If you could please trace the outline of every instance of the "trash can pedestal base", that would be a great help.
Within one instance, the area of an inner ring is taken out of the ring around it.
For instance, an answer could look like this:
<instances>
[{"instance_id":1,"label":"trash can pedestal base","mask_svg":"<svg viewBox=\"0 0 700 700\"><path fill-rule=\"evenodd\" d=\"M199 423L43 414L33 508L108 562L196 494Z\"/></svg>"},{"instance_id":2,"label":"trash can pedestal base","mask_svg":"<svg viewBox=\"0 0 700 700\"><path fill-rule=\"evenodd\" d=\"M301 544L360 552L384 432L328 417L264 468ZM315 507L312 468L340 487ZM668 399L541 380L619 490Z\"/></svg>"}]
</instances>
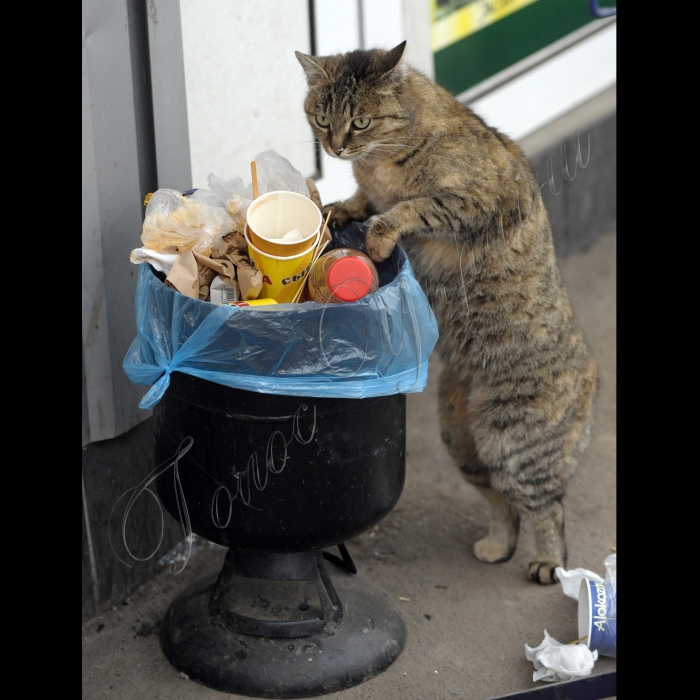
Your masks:
<instances>
[{"instance_id":1,"label":"trash can pedestal base","mask_svg":"<svg viewBox=\"0 0 700 700\"><path fill-rule=\"evenodd\" d=\"M317 696L353 687L378 675L396 660L406 643L406 628L398 607L381 588L359 575L352 575L335 566L329 566L333 584L344 609L342 619L337 625L329 625L325 631L304 637L276 638L231 632L210 614L210 599L217 577L213 575L194 583L174 600L166 613L161 638L162 650L173 666L193 680L220 691L261 698L296 698Z\"/></svg>"}]
</instances>

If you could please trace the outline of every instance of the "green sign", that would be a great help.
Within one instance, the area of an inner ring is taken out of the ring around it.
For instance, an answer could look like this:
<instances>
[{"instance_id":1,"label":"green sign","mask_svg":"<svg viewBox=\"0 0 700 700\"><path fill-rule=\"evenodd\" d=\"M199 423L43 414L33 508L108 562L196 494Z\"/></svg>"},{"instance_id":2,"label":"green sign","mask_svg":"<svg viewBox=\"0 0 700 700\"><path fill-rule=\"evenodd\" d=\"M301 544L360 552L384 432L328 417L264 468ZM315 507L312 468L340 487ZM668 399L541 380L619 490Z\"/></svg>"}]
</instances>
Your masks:
<instances>
[{"instance_id":1,"label":"green sign","mask_svg":"<svg viewBox=\"0 0 700 700\"><path fill-rule=\"evenodd\" d=\"M436 81L456 95L465 91L596 19L591 12L588 0L432 0L432 15L431 38L435 64ZM606 4L612 7L616 4L611 1Z\"/></svg>"}]
</instances>

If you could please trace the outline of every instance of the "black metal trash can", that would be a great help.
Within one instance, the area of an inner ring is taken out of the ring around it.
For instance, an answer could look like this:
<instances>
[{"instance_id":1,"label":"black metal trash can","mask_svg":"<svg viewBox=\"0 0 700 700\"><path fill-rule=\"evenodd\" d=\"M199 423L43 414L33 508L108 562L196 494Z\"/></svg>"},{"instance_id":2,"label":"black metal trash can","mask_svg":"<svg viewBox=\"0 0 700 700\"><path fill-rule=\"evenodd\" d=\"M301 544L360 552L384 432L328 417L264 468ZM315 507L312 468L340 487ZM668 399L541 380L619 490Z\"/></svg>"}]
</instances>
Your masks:
<instances>
[{"instance_id":1,"label":"black metal trash can","mask_svg":"<svg viewBox=\"0 0 700 700\"><path fill-rule=\"evenodd\" d=\"M378 523L399 501L405 478L406 397L400 394L366 399L309 398L261 394L226 387L174 371L168 391L154 410L154 440L156 464L169 461L180 447L175 480L169 472L156 480L159 497L173 517L188 519L194 533L230 548L219 578L195 584L176 599L167 612L161 640L165 654L178 669L212 688L259 697L308 697L351 687L380 673L400 655L407 634L398 608L383 591L356 574L343 543ZM260 596L260 589L270 598L262 620L246 608L246 600ZM299 603L295 582L312 581L319 600ZM343 560L320 550L339 544Z\"/></svg>"}]
</instances>

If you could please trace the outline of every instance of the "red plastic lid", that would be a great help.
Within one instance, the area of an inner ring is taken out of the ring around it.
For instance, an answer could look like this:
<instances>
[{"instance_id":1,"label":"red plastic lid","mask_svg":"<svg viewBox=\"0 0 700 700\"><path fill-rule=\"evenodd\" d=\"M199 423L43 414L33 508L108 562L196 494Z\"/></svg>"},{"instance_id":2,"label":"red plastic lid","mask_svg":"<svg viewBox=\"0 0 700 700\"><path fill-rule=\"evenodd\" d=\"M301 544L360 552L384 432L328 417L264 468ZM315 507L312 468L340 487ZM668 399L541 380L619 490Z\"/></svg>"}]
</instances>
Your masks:
<instances>
[{"instance_id":1,"label":"red plastic lid","mask_svg":"<svg viewBox=\"0 0 700 700\"><path fill-rule=\"evenodd\" d=\"M373 280L372 272L368 265L361 258L351 257L343 257L332 264L327 274L328 287L332 295L338 300L346 302L356 301L369 293Z\"/></svg>"}]
</instances>

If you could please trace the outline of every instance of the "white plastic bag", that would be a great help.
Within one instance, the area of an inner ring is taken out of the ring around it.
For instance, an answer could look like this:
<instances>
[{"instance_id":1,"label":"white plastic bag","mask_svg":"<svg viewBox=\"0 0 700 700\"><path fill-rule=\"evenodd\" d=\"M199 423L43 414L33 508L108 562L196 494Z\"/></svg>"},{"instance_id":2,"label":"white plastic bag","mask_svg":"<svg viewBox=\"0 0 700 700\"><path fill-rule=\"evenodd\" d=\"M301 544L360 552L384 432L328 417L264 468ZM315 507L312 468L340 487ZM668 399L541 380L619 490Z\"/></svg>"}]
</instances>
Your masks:
<instances>
[{"instance_id":1,"label":"white plastic bag","mask_svg":"<svg viewBox=\"0 0 700 700\"><path fill-rule=\"evenodd\" d=\"M581 581L585 578L602 583L604 578L593 572L584 568L578 568L570 570L565 570L560 567L556 567L555 572L562 586L562 591L566 596L578 601L580 591Z\"/></svg>"},{"instance_id":2,"label":"white plastic bag","mask_svg":"<svg viewBox=\"0 0 700 700\"><path fill-rule=\"evenodd\" d=\"M144 246L158 253L182 253L190 250L208 256L221 238L233 230L243 232L247 209L253 199L252 183L246 187L241 177L225 180L211 173L208 177L209 189L200 188L187 198L173 189L159 189L152 196L148 204L141 237ZM256 163L259 194L275 191L292 191L310 198L309 190L303 176L288 161L272 149L258 154L255 159Z\"/></svg>"},{"instance_id":3,"label":"white plastic bag","mask_svg":"<svg viewBox=\"0 0 700 700\"><path fill-rule=\"evenodd\" d=\"M603 583L605 579L596 573L584 568L578 568L569 570L565 570L561 567L556 567L555 572L562 586L562 592L567 596L578 601L581 583L584 578L601 583ZM604 565L606 569L605 580L606 582L610 581L616 584L616 552L605 558Z\"/></svg>"},{"instance_id":4,"label":"white plastic bag","mask_svg":"<svg viewBox=\"0 0 700 700\"><path fill-rule=\"evenodd\" d=\"M268 150L257 155L255 159L256 163L259 190L259 194L275 191L291 191L310 198L310 194L305 181L300 172L293 167L289 161L273 150Z\"/></svg>"},{"instance_id":5,"label":"white plastic bag","mask_svg":"<svg viewBox=\"0 0 700 700\"><path fill-rule=\"evenodd\" d=\"M210 172L207 180L209 189L199 189L191 195L191 199L211 206L224 208L228 213L234 230L242 232L245 224L247 210L253 199L253 190L252 183L246 186L242 178L238 177L226 180ZM305 180L299 171L294 168L289 161L272 149L260 153L255 157L259 195L274 191L291 191L310 198L310 193Z\"/></svg>"},{"instance_id":6,"label":"white plastic bag","mask_svg":"<svg viewBox=\"0 0 700 700\"><path fill-rule=\"evenodd\" d=\"M611 586L616 590L616 553L614 553L605 558L604 562L605 568L606 566L605 582Z\"/></svg>"},{"instance_id":7,"label":"white plastic bag","mask_svg":"<svg viewBox=\"0 0 700 700\"><path fill-rule=\"evenodd\" d=\"M152 250L159 252L174 248L180 253L192 250L205 255L210 253L215 242L232 230L231 222L224 208L212 206L205 202L186 198L176 191L168 189L159 189L153 195L148 204L142 230L141 239L144 245Z\"/></svg>"}]
</instances>

